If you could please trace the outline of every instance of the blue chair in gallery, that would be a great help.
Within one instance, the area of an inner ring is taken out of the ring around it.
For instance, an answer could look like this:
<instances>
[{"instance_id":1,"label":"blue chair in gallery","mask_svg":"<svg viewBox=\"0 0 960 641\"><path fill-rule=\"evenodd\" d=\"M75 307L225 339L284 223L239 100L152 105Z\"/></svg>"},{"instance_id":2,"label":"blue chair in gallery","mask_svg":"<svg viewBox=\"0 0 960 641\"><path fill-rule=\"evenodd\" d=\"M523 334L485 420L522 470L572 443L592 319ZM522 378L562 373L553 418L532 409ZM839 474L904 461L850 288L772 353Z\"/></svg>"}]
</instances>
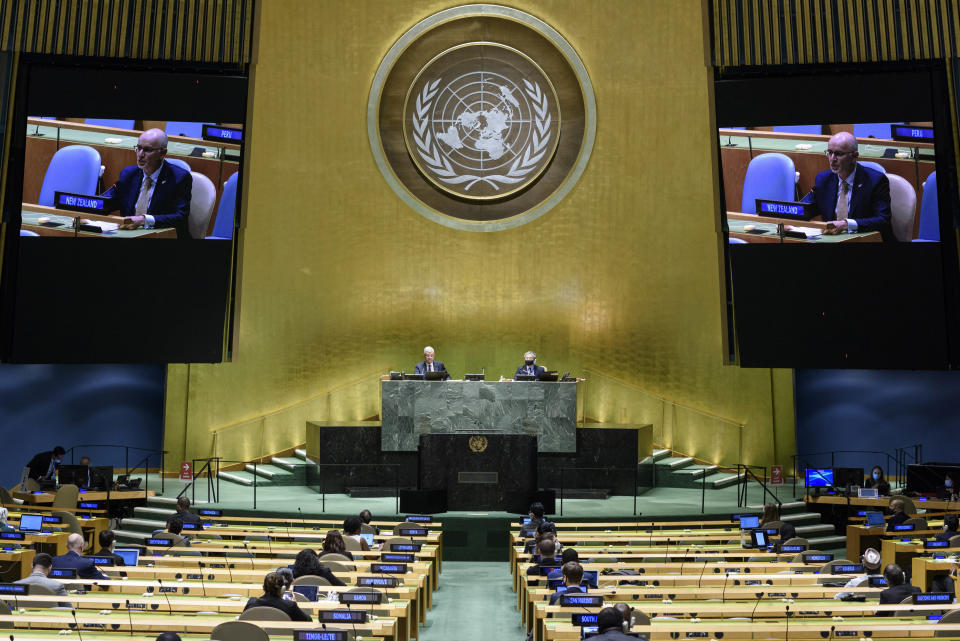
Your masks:
<instances>
[{"instance_id":1,"label":"blue chair in gallery","mask_svg":"<svg viewBox=\"0 0 960 641\"><path fill-rule=\"evenodd\" d=\"M134 129L135 120L107 119L85 118L85 124L123 129Z\"/></svg>"},{"instance_id":2,"label":"blue chair in gallery","mask_svg":"<svg viewBox=\"0 0 960 641\"><path fill-rule=\"evenodd\" d=\"M923 190L921 202L918 238L913 242L936 242L940 240L937 186L936 173L934 170L923 184Z\"/></svg>"},{"instance_id":3,"label":"blue chair in gallery","mask_svg":"<svg viewBox=\"0 0 960 641\"><path fill-rule=\"evenodd\" d=\"M815 135L822 135L822 125L785 125L783 126L773 126L773 132L788 133Z\"/></svg>"},{"instance_id":4,"label":"blue chair in gallery","mask_svg":"<svg viewBox=\"0 0 960 641\"><path fill-rule=\"evenodd\" d=\"M45 174L37 204L54 207L54 196L56 191L84 194L97 194L97 184L102 171L100 155L96 149L83 145L71 145L59 149L52 158Z\"/></svg>"},{"instance_id":5,"label":"blue chair in gallery","mask_svg":"<svg viewBox=\"0 0 960 641\"><path fill-rule=\"evenodd\" d=\"M886 168L878 163L871 161L866 161L858 160L858 164L875 170L885 174L887 173Z\"/></svg>"},{"instance_id":6,"label":"blue chair in gallery","mask_svg":"<svg viewBox=\"0 0 960 641\"><path fill-rule=\"evenodd\" d=\"M217 211L212 235L207 237L211 239L232 239L233 235L234 220L236 205L236 191L237 187L238 173L236 172L228 178L224 185Z\"/></svg>"},{"instance_id":7,"label":"blue chair in gallery","mask_svg":"<svg viewBox=\"0 0 960 641\"><path fill-rule=\"evenodd\" d=\"M865 123L863 124L854 124L854 129L853 134L858 139L871 138L890 140L891 136L890 124L904 124L902 123Z\"/></svg>"},{"instance_id":8,"label":"blue chair in gallery","mask_svg":"<svg viewBox=\"0 0 960 641\"><path fill-rule=\"evenodd\" d=\"M741 209L743 213L756 214L756 198L783 201L793 201L795 197L796 173L793 161L790 157L779 153L768 153L756 156L750 162L744 179Z\"/></svg>"},{"instance_id":9,"label":"blue chair in gallery","mask_svg":"<svg viewBox=\"0 0 960 641\"><path fill-rule=\"evenodd\" d=\"M165 132L169 135L184 136L194 138L202 138L202 128L203 124L212 124L214 123L193 122L167 121L165 128Z\"/></svg>"}]
</instances>

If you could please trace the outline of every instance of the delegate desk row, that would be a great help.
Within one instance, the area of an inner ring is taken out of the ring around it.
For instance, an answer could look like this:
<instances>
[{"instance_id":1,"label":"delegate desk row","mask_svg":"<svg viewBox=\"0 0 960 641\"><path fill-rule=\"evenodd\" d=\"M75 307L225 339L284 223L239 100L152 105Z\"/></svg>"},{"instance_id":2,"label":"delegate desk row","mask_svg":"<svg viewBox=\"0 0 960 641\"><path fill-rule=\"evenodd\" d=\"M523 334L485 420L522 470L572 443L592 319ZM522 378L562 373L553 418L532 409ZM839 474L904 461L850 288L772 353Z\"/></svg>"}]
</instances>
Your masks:
<instances>
[{"instance_id":1,"label":"delegate desk row","mask_svg":"<svg viewBox=\"0 0 960 641\"><path fill-rule=\"evenodd\" d=\"M762 153L780 153L790 158L797 174L796 193L802 196L812 191L817 174L829 168L826 152L830 135L821 135L753 130L719 129L726 212L741 212L744 185L750 161ZM896 175L906 180L916 196L912 237L916 238L919 230L920 212L924 184L935 168L933 143L927 142L899 142L894 140L873 138L869 139L858 138L858 161L878 164L886 173Z\"/></svg>"}]
</instances>

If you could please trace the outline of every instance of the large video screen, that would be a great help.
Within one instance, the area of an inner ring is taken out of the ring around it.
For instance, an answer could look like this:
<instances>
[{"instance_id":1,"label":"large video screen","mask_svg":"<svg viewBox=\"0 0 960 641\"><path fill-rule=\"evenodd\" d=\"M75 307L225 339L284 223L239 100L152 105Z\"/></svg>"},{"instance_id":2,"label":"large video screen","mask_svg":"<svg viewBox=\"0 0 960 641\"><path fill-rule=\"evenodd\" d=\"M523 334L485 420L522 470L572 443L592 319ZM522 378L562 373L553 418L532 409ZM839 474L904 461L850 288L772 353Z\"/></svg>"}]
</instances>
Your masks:
<instances>
[{"instance_id":1,"label":"large video screen","mask_svg":"<svg viewBox=\"0 0 960 641\"><path fill-rule=\"evenodd\" d=\"M3 257L1 358L11 362L221 362L231 341L235 266L240 232L248 84L246 69L147 65L135 62L24 56L18 71L4 195L5 244Z\"/></svg>"},{"instance_id":2,"label":"large video screen","mask_svg":"<svg viewBox=\"0 0 960 641\"><path fill-rule=\"evenodd\" d=\"M720 222L727 273L731 354L742 366L783 367L941 369L960 361L956 327L958 269L955 243L939 242L956 234L957 190L950 103L945 71L938 62L921 65L806 66L717 73L715 88L721 203Z\"/></svg>"}]
</instances>

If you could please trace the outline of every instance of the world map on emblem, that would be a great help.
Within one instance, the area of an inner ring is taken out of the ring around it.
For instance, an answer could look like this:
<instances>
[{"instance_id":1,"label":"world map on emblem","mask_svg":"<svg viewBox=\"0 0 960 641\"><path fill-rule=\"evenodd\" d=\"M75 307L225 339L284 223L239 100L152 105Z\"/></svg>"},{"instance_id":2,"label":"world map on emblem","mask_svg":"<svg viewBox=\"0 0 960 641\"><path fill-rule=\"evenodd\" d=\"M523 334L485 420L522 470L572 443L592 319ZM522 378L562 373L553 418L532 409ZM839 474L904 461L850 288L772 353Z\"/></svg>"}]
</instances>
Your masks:
<instances>
[{"instance_id":1,"label":"world map on emblem","mask_svg":"<svg viewBox=\"0 0 960 641\"><path fill-rule=\"evenodd\" d=\"M535 63L517 50L489 43L472 43L441 54L424 68L412 86L405 105L404 130L408 152L419 170L440 189L464 199L479 200L502 198L521 190L538 178L553 156L560 134L559 104L550 81Z\"/></svg>"}]
</instances>

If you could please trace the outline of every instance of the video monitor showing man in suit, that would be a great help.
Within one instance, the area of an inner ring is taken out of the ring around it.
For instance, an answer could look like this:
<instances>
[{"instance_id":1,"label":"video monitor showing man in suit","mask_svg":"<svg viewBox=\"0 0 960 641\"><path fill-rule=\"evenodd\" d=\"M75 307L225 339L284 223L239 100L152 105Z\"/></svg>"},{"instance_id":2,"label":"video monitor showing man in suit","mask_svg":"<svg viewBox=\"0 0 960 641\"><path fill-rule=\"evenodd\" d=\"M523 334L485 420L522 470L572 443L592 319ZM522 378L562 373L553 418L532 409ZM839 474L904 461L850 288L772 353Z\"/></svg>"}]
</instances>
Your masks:
<instances>
[{"instance_id":1,"label":"video monitor showing man in suit","mask_svg":"<svg viewBox=\"0 0 960 641\"><path fill-rule=\"evenodd\" d=\"M860 242L877 243L939 241L938 200L932 122L920 123L889 123L781 125L719 129L724 193L730 244L781 243L824 244Z\"/></svg>"},{"instance_id":2,"label":"video monitor showing man in suit","mask_svg":"<svg viewBox=\"0 0 960 641\"><path fill-rule=\"evenodd\" d=\"M27 118L20 236L73 236L79 238L204 239L230 239L233 235L243 126L211 123L164 121L132 118L127 120L60 116Z\"/></svg>"}]
</instances>

